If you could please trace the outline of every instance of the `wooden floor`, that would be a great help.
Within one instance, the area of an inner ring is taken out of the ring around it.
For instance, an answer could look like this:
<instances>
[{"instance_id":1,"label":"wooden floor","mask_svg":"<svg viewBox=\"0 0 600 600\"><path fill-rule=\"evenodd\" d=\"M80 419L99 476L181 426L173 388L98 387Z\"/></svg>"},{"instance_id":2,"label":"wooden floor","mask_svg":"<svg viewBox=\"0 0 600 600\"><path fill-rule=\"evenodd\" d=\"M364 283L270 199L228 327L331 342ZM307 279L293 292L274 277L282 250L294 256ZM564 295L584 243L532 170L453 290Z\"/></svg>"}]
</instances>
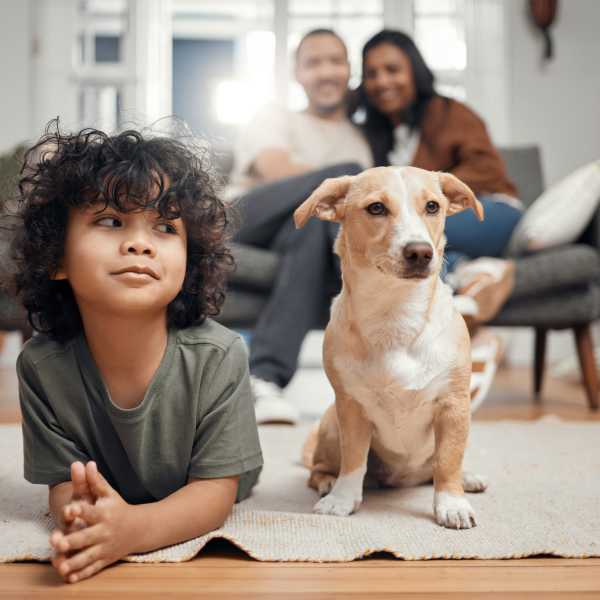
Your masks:
<instances>
[{"instance_id":1,"label":"wooden floor","mask_svg":"<svg viewBox=\"0 0 600 600\"><path fill-rule=\"evenodd\" d=\"M0 565L0 598L70 598L139 598L147 599L171 596L202 598L368 598L372 600L383 598L521 599L600 598L600 559L558 559L547 557L530 559L495 561L462 560L400 561L381 555L350 563L334 564L287 563L261 563L253 560L225 542L212 542L199 558L183 564L171 565L118 564L90 580L71 586L62 583L48 564L16 564ZM531 373L526 369L510 369L499 372L489 397L476 415L479 420L534 419L546 414L555 414L571 420L600 420L600 414L589 414L582 387L551 379L546 380L543 403L535 406L530 399ZM19 418L15 377L13 371L0 371L0 422L16 422Z\"/></svg>"}]
</instances>

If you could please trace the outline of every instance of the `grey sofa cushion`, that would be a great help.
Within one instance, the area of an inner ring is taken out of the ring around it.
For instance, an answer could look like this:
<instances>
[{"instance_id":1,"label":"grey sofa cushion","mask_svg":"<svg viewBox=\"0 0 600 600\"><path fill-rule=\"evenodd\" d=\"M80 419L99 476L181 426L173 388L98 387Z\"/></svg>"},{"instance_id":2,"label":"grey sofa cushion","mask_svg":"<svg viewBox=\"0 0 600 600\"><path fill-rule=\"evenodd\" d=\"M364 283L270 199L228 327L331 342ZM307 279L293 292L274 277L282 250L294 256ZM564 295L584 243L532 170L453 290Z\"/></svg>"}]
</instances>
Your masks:
<instances>
[{"instance_id":1,"label":"grey sofa cushion","mask_svg":"<svg viewBox=\"0 0 600 600\"><path fill-rule=\"evenodd\" d=\"M226 294L225 302L216 320L230 327L245 328L252 328L255 324L258 318L265 306L268 300L268 296L263 292L253 291L236 288L236 289Z\"/></svg>"},{"instance_id":2,"label":"grey sofa cushion","mask_svg":"<svg viewBox=\"0 0 600 600\"><path fill-rule=\"evenodd\" d=\"M527 206L531 205L541 194L544 188L544 181L541 164L541 158L538 146L522 146L524 147L500 148L498 149L504 161L510 177L514 182L519 192L519 196L523 203Z\"/></svg>"},{"instance_id":3,"label":"grey sofa cushion","mask_svg":"<svg viewBox=\"0 0 600 600\"><path fill-rule=\"evenodd\" d=\"M500 314L489 324L494 326L537 327L545 329L564 329L586 324L600 317L600 288L594 284L589 284L546 295L537 296L529 301L525 299L509 301Z\"/></svg>"},{"instance_id":4,"label":"grey sofa cushion","mask_svg":"<svg viewBox=\"0 0 600 600\"><path fill-rule=\"evenodd\" d=\"M279 262L279 255L271 251L262 249L247 245L234 244L230 246L236 263L236 269L230 278L230 282L237 287L245 288L267 292L271 290L278 266Z\"/></svg>"},{"instance_id":5,"label":"grey sofa cushion","mask_svg":"<svg viewBox=\"0 0 600 600\"><path fill-rule=\"evenodd\" d=\"M525 297L538 296L545 293L575 286L585 285L589 282L596 282L600 273L600 255L595 249L587 245L579 244L558 247L521 257L516 262L516 276L515 287L511 299L515 300Z\"/></svg>"}]
</instances>

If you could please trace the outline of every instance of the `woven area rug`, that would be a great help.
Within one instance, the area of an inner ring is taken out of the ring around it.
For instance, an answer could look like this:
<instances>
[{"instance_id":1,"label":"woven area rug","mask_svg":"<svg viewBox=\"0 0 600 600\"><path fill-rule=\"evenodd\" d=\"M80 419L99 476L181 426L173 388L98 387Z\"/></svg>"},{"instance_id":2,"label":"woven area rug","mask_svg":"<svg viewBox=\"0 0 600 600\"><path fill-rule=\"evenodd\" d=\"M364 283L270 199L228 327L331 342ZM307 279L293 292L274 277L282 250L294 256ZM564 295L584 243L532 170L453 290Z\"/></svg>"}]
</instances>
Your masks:
<instances>
[{"instance_id":1,"label":"woven area rug","mask_svg":"<svg viewBox=\"0 0 600 600\"><path fill-rule=\"evenodd\" d=\"M550 418L532 423L518 422L474 423L465 464L470 470L489 476L491 483L486 493L469 495L478 519L478 526L472 530L454 531L439 527L432 519L432 486L407 489L367 491L364 503L359 512L347 518L311 514L317 495L306 486L307 471L298 463L302 444L309 427L263 427L261 433L266 465L259 484L251 498L237 506L223 528L200 538L154 552L126 558L136 562L178 562L192 559L212 538L225 538L259 561L349 561L379 551L388 551L396 557L411 560L441 558L513 558L544 554L566 557L600 557L600 423L564 423ZM22 479L20 430L15 426L0 426L0 562L27 560L48 560L50 551L47 540L51 525L47 510L47 492L45 486L32 486Z\"/></svg>"}]
</instances>

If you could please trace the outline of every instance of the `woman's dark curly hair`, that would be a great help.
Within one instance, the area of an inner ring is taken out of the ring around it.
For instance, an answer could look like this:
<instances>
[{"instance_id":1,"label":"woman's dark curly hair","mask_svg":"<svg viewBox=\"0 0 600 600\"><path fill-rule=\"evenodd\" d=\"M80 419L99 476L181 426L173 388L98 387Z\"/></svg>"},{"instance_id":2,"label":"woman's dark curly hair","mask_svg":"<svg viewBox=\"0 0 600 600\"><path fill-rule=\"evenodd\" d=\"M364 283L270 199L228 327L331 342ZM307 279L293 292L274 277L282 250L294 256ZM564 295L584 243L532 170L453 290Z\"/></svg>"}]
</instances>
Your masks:
<instances>
[{"instance_id":1,"label":"woman's dark curly hair","mask_svg":"<svg viewBox=\"0 0 600 600\"><path fill-rule=\"evenodd\" d=\"M233 257L225 244L229 236L230 218L226 207L216 194L209 172L204 163L207 152L169 137L145 136L133 129L113 136L95 129L84 129L70 136L61 132L56 119L49 123L42 138L26 152L19 182L18 205L18 226L13 243L13 257L16 262L15 284L33 328L59 341L66 341L82 331L81 317L70 283L52 278L59 270L63 257L69 209L86 207L99 201L121 212L156 209L163 219L183 218L187 232L187 269L182 289L167 309L168 326L182 328L203 322L206 317L217 315L222 307L227 272L233 268Z\"/></svg>"}]
</instances>

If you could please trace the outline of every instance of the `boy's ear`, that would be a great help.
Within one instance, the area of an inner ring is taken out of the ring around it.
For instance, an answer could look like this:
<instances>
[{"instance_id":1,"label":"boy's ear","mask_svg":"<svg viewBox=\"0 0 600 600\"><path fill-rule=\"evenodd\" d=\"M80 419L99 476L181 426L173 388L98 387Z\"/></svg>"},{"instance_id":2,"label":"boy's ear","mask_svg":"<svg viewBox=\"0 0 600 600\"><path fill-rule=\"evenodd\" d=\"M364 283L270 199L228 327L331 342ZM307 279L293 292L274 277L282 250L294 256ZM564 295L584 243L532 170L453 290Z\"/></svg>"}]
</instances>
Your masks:
<instances>
[{"instance_id":1,"label":"boy's ear","mask_svg":"<svg viewBox=\"0 0 600 600\"><path fill-rule=\"evenodd\" d=\"M449 205L447 213L448 216L462 211L468 208L472 208L480 222L484 220L484 211L482 206L470 188L455 176L448 173L439 173L439 181L441 189L443 193L449 201Z\"/></svg>"},{"instance_id":2,"label":"boy's ear","mask_svg":"<svg viewBox=\"0 0 600 600\"><path fill-rule=\"evenodd\" d=\"M348 192L353 179L353 176L341 176L343 177L325 179L321 185L298 207L294 213L294 221L297 229L304 226L311 216L316 216L322 220L340 222L344 216L344 206L343 202Z\"/></svg>"},{"instance_id":3,"label":"boy's ear","mask_svg":"<svg viewBox=\"0 0 600 600\"><path fill-rule=\"evenodd\" d=\"M53 273L50 277L51 280L65 280L67 279L67 275L65 270L62 264L61 264L57 270L57 271Z\"/></svg>"}]
</instances>

